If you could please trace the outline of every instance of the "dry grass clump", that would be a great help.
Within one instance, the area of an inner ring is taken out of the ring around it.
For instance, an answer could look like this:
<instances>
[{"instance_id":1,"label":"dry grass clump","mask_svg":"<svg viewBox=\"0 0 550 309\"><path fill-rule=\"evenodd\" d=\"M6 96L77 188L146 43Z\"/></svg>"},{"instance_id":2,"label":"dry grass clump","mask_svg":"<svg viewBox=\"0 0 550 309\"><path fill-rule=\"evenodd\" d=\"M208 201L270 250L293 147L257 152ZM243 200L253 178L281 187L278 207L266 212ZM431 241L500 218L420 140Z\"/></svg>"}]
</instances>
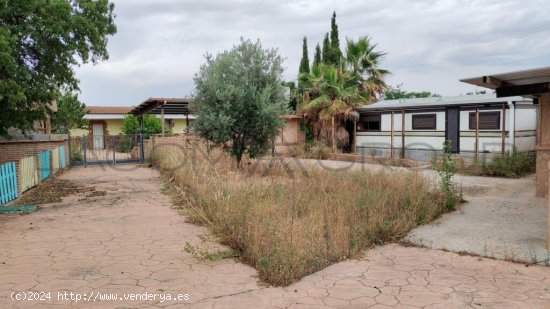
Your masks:
<instances>
[{"instance_id":1,"label":"dry grass clump","mask_svg":"<svg viewBox=\"0 0 550 309\"><path fill-rule=\"evenodd\" d=\"M211 151L207 157L202 151L185 151L173 149L161 149L153 154L154 164L172 177L189 202L188 216L191 221L207 225L224 243L240 253L241 258L255 267L263 279L274 285L285 285L336 262L353 256L369 246L395 240L403 236L414 227L432 220L445 211L444 195L420 175L411 172L390 174L359 171L333 172L316 169L301 170L291 166L262 160L250 162L239 172L230 165L232 161L218 150Z\"/></svg>"}]
</instances>

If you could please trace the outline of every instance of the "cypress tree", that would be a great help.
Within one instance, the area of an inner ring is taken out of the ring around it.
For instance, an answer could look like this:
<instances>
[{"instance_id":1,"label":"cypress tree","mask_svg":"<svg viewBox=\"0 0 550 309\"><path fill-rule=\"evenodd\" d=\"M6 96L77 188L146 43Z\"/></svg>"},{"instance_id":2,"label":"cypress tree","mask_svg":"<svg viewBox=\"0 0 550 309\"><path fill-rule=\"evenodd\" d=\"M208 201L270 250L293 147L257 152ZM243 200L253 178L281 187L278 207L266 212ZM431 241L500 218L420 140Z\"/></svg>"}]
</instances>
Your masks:
<instances>
[{"instance_id":1,"label":"cypress tree","mask_svg":"<svg viewBox=\"0 0 550 309\"><path fill-rule=\"evenodd\" d=\"M334 10L333 15L331 21L330 44L330 63L335 64L335 65L339 64L342 56L342 53L340 49L339 35L338 31L338 27L336 23L336 14Z\"/></svg>"},{"instance_id":2,"label":"cypress tree","mask_svg":"<svg viewBox=\"0 0 550 309\"><path fill-rule=\"evenodd\" d=\"M312 68L320 65L321 63L321 49L319 43L316 46L315 51L314 58L312 66Z\"/></svg>"},{"instance_id":3,"label":"cypress tree","mask_svg":"<svg viewBox=\"0 0 550 309\"><path fill-rule=\"evenodd\" d=\"M307 37L304 36L303 41L303 53L299 69L299 73L309 73L310 71L309 60L308 56Z\"/></svg>"},{"instance_id":4,"label":"cypress tree","mask_svg":"<svg viewBox=\"0 0 550 309\"><path fill-rule=\"evenodd\" d=\"M330 57L330 53L331 47L328 33L326 33L323 41L322 50L322 63L325 64L331 64Z\"/></svg>"}]
</instances>

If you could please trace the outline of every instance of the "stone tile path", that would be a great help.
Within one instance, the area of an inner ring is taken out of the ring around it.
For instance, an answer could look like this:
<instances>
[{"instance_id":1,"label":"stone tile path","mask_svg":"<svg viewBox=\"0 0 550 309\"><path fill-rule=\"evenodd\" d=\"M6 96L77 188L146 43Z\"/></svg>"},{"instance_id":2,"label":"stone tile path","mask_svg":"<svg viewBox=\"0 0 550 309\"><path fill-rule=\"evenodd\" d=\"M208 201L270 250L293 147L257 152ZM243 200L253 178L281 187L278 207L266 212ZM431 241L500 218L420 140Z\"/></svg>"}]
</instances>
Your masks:
<instances>
[{"instance_id":1,"label":"stone tile path","mask_svg":"<svg viewBox=\"0 0 550 309\"><path fill-rule=\"evenodd\" d=\"M0 308L295 308L550 308L550 268L524 265L460 255L448 252L395 245L388 245L368 250L363 258L335 264L286 288L266 287L258 281L254 268L229 259L213 262L201 262L183 250L186 242L198 243L205 229L188 223L172 209L166 196L162 195L158 175L154 170L132 166L120 166L116 169L99 167L74 169L60 177L107 192L105 195L87 196L81 194L68 197L61 203L43 207L40 211L29 215L0 217ZM57 299L63 291L77 293L86 297L118 293L117 297L146 297L147 293L175 297L179 294L188 294L188 300L130 300L102 301ZM12 292L51 292L51 300L35 301L12 301Z\"/></svg>"}]
</instances>

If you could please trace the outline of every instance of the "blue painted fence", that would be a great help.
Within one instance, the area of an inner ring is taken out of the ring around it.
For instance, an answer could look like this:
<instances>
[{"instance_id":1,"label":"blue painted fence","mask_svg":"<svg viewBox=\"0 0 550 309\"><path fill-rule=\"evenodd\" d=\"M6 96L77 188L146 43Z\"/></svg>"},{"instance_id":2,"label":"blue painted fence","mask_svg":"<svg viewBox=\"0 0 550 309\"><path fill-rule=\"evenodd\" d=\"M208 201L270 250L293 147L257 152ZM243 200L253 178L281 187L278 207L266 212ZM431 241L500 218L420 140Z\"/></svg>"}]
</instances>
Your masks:
<instances>
[{"instance_id":1,"label":"blue painted fence","mask_svg":"<svg viewBox=\"0 0 550 309\"><path fill-rule=\"evenodd\" d=\"M65 154L65 150L64 146L60 146L59 148L59 152L60 162L61 169L65 169L66 167Z\"/></svg>"},{"instance_id":2,"label":"blue painted fence","mask_svg":"<svg viewBox=\"0 0 550 309\"><path fill-rule=\"evenodd\" d=\"M3 204L15 199L18 197L17 178L16 166L15 162L8 162L0 165L0 204Z\"/></svg>"},{"instance_id":3,"label":"blue painted fence","mask_svg":"<svg viewBox=\"0 0 550 309\"><path fill-rule=\"evenodd\" d=\"M41 180L44 180L50 176L50 169L51 171L50 164L50 151L46 150L40 152L40 162Z\"/></svg>"}]
</instances>

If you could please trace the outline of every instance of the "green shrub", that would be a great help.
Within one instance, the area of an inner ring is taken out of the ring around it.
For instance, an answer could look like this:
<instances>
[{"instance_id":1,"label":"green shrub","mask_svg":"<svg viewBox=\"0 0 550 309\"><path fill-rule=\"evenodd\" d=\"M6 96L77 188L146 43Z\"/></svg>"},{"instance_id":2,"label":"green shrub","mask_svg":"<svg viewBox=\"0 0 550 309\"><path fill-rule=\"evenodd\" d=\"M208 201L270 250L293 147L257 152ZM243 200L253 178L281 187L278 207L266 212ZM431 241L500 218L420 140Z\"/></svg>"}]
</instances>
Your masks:
<instances>
[{"instance_id":1,"label":"green shrub","mask_svg":"<svg viewBox=\"0 0 550 309\"><path fill-rule=\"evenodd\" d=\"M533 158L524 153L513 151L508 151L503 157L499 156L495 157L490 163L482 163L480 169L483 176L491 176L511 178L518 178L534 172L535 170L535 162Z\"/></svg>"},{"instance_id":2,"label":"green shrub","mask_svg":"<svg viewBox=\"0 0 550 309\"><path fill-rule=\"evenodd\" d=\"M116 151L118 152L125 153L129 153L132 151L134 144L134 136L120 135L118 138L118 142L116 147Z\"/></svg>"},{"instance_id":3,"label":"green shrub","mask_svg":"<svg viewBox=\"0 0 550 309\"><path fill-rule=\"evenodd\" d=\"M71 142L70 153L70 160L74 162L81 162L83 161L82 146L81 142Z\"/></svg>"},{"instance_id":4,"label":"green shrub","mask_svg":"<svg viewBox=\"0 0 550 309\"><path fill-rule=\"evenodd\" d=\"M459 195L458 195L454 186L453 178L456 171L456 163L452 156L451 151L451 142L446 140L443 144L443 151L444 151L442 159L437 165L437 171L440 177L440 181L441 189L445 195L445 204L447 209L450 210L454 209L454 207L460 200Z\"/></svg>"}]
</instances>

